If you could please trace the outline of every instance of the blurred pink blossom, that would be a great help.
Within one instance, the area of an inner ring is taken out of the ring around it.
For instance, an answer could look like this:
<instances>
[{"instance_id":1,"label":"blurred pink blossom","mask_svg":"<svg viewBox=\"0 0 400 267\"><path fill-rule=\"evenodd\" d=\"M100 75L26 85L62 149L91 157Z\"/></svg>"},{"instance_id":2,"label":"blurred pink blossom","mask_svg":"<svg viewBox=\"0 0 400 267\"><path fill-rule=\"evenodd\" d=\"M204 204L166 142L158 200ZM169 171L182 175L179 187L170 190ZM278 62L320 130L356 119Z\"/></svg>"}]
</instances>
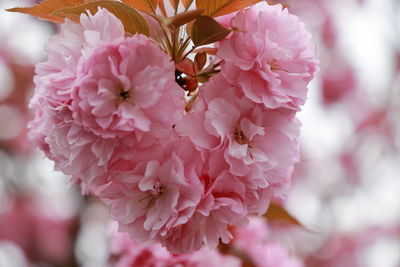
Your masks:
<instances>
[{"instance_id":1,"label":"blurred pink blossom","mask_svg":"<svg viewBox=\"0 0 400 267\"><path fill-rule=\"evenodd\" d=\"M234 247L242 251L253 261L256 266L263 267L300 267L304 266L300 260L292 256L286 251L284 247L274 242L269 239L269 229L265 219L256 217L250 217L250 221L249 225L243 228L234 228L234 238L232 244Z\"/></svg>"},{"instance_id":2,"label":"blurred pink blossom","mask_svg":"<svg viewBox=\"0 0 400 267\"><path fill-rule=\"evenodd\" d=\"M24 252L26 257L32 262L40 262L44 261L56 264L60 264L67 263L73 259L73 251L74 239L76 235L77 225L76 218L71 218L65 219L49 217L37 211L38 207L34 203L34 199L26 197L18 196L17 198L8 200L7 210L3 213L0 213L0 240L8 240L18 245Z\"/></svg>"}]
</instances>

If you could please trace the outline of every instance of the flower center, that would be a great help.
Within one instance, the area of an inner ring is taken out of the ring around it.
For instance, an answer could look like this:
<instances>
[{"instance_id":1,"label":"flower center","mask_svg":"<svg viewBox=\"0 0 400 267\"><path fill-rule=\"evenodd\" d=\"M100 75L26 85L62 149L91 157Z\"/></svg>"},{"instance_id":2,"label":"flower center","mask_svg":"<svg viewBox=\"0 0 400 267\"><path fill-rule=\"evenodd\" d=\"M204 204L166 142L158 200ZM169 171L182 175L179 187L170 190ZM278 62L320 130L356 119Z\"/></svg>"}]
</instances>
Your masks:
<instances>
[{"instance_id":1,"label":"flower center","mask_svg":"<svg viewBox=\"0 0 400 267\"><path fill-rule=\"evenodd\" d=\"M159 186L155 186L154 189L156 190L156 194L157 198L161 196L162 194L166 192L166 187L163 185L157 185Z\"/></svg>"},{"instance_id":2,"label":"flower center","mask_svg":"<svg viewBox=\"0 0 400 267\"><path fill-rule=\"evenodd\" d=\"M139 200L140 201L138 202L147 201L146 207L143 209L147 209L151 207L157 199L161 197L163 193L165 193L167 189L164 185L154 185L153 188L154 190L155 191L146 193L146 196L145 196Z\"/></svg>"},{"instance_id":3,"label":"flower center","mask_svg":"<svg viewBox=\"0 0 400 267\"><path fill-rule=\"evenodd\" d=\"M130 94L129 91L121 90L119 92L119 98L121 101L125 101L129 99L130 98Z\"/></svg>"},{"instance_id":4,"label":"flower center","mask_svg":"<svg viewBox=\"0 0 400 267\"><path fill-rule=\"evenodd\" d=\"M235 131L234 135L235 137L235 141L240 144L243 145L243 144L247 144L249 143L249 139L245 136L244 132L239 128L238 127Z\"/></svg>"}]
</instances>

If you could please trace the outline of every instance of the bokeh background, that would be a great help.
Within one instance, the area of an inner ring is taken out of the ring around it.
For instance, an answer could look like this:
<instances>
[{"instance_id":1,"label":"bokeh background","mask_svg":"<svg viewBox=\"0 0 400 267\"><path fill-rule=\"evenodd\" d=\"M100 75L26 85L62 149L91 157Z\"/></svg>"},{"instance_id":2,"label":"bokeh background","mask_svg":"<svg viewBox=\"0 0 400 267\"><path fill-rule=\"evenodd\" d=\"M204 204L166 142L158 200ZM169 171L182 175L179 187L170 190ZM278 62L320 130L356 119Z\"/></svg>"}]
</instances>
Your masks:
<instances>
[{"instance_id":1,"label":"bokeh background","mask_svg":"<svg viewBox=\"0 0 400 267\"><path fill-rule=\"evenodd\" d=\"M291 12L301 17L311 32L317 46L321 70L310 86L308 101L299 116L302 122L301 159L294 172L291 192L284 205L289 212L302 223L303 227L272 226L271 237L304 262L304 266L319 267L400 267L400 0L280 0ZM0 0L0 267L17 266L106 266L109 258L108 211L95 197L82 197L78 189L68 184L68 178L53 170L53 164L34 148L27 138L27 123L32 117L28 106L33 87L34 65L44 59L43 46L49 37L57 32L57 26L36 19L26 15L4 12L5 8L33 5L35 0Z\"/></svg>"}]
</instances>

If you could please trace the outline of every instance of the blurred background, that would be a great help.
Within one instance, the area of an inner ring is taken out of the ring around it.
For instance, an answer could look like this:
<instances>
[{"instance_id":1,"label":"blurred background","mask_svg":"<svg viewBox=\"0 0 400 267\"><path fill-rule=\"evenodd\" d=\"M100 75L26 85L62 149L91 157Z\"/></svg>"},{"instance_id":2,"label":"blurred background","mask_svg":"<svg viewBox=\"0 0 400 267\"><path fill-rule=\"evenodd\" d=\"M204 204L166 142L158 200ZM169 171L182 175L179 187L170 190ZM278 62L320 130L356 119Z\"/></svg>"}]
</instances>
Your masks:
<instances>
[{"instance_id":1,"label":"blurred background","mask_svg":"<svg viewBox=\"0 0 400 267\"><path fill-rule=\"evenodd\" d=\"M308 101L299 116L302 122L301 157L294 174L291 193L284 204L288 211L302 223L304 227L271 225L270 238L281 244L308 267L400 267L400 0L281 0L291 12L301 17L311 32L317 46L321 70L310 86ZM32 118L28 105L33 88L34 64L44 60L43 47L49 37L57 32L57 26L21 14L4 12L5 8L33 5L37 0L0 0L0 267L17 266L106 266L110 255L108 233L109 211L95 198L82 197L78 189L68 185L68 178L53 170L53 164L34 148L27 138L27 122Z\"/></svg>"}]
</instances>

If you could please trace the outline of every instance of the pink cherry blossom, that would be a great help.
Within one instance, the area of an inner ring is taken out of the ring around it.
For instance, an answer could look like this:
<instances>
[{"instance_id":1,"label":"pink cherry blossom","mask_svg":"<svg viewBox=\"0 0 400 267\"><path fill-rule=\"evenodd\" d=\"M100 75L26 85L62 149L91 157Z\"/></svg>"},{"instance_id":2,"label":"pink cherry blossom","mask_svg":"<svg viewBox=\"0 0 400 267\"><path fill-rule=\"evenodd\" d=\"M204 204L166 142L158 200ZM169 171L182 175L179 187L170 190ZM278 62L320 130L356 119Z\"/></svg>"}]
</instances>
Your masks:
<instances>
[{"instance_id":1,"label":"pink cherry blossom","mask_svg":"<svg viewBox=\"0 0 400 267\"><path fill-rule=\"evenodd\" d=\"M222 59L221 72L229 81L239 87L244 94L253 102L261 103L268 108L287 108L297 110L304 104L307 92L307 84L314 76L317 71L317 60L315 56L315 49L311 41L311 34L307 32L303 23L295 16L288 13L287 9L282 9L281 5L270 6L263 0L262 2L238 13L232 18L230 25L235 31L220 43L217 55ZM226 17L222 22L226 23Z\"/></svg>"},{"instance_id":2,"label":"pink cherry blossom","mask_svg":"<svg viewBox=\"0 0 400 267\"><path fill-rule=\"evenodd\" d=\"M101 9L94 15L80 15L81 24L77 24L68 20L62 25L60 34L51 38L45 48L49 60L37 65L34 80L36 86L34 95L30 104L35 110L35 119L29 124L30 132L30 137L48 157L54 161L56 169L63 171L66 175L71 175L73 182L85 181L82 185L83 191L90 191L91 184L95 180L104 179L105 168L112 155L117 144L111 141L101 140L83 128L72 119L71 107L73 86L78 75L78 64L96 47L111 41L124 38L124 29L122 23L113 15L105 9Z\"/></svg>"},{"instance_id":3,"label":"pink cherry blossom","mask_svg":"<svg viewBox=\"0 0 400 267\"><path fill-rule=\"evenodd\" d=\"M236 196L234 192L222 194L215 190L214 195L208 194L203 198L191 220L184 224L178 226L171 230L170 234L161 240L162 244L167 247L170 252L179 254L182 253L189 253L201 249L204 245L211 249L215 250L220 241L227 245L233 237L228 227L233 225L240 226L246 225L247 221L247 211L240 198Z\"/></svg>"},{"instance_id":4,"label":"pink cherry blossom","mask_svg":"<svg viewBox=\"0 0 400 267\"><path fill-rule=\"evenodd\" d=\"M52 103L48 108L56 108L71 101L71 93L77 74L77 67L79 62L86 55L90 53L92 49L103 44L117 39L124 38L124 27L119 19L105 9L101 9L94 15L86 15L82 14L80 18L80 24L77 24L67 19L65 23L61 25L61 29L60 33L50 38L49 42L45 47L45 51L48 56L48 60L42 63L37 64L36 69L36 76L33 78L37 89L32 102L34 104L37 98L44 98L47 102Z\"/></svg>"},{"instance_id":5,"label":"pink cherry blossom","mask_svg":"<svg viewBox=\"0 0 400 267\"><path fill-rule=\"evenodd\" d=\"M48 157L55 162L55 167L71 177L73 182L80 183L84 192L96 192L99 186L109 182L108 170L113 169L120 169L133 164L132 158L144 157L150 147L158 146L160 139L169 138L173 131L172 126L183 115L184 98L174 80L174 66L169 57L152 41L146 37L138 35L125 38L122 23L113 15L105 9L100 9L95 15L81 15L81 24L75 24L68 21L61 26L61 33L50 40L46 50L50 58L46 62L38 64L35 78L36 90L30 104L35 110L35 118L30 124L30 137ZM151 130L151 134L144 133ZM136 154L140 151L142 156Z\"/></svg>"},{"instance_id":6,"label":"pink cherry blossom","mask_svg":"<svg viewBox=\"0 0 400 267\"><path fill-rule=\"evenodd\" d=\"M173 229L172 234L168 235L161 241L171 252L180 253L199 249L204 244L212 248L216 247L219 242L228 243L232 238L228 225L244 226L247 222L246 215L253 213L264 214L272 197L283 197L287 191L294 163L298 160L298 147L299 125L292 111L279 109L275 110L265 109L263 105L255 104L241 94L239 89L230 85L223 76L216 76L200 88L200 92L193 109L174 127L180 136L187 136L197 149L203 152L203 165L200 178L204 188L204 194L191 220Z\"/></svg>"},{"instance_id":7,"label":"pink cherry blossom","mask_svg":"<svg viewBox=\"0 0 400 267\"><path fill-rule=\"evenodd\" d=\"M179 145L185 148L176 150L174 146L165 148L163 156L149 160L137 163L132 170L126 171L118 171L112 172L113 179L110 183L106 185L100 190L99 195L111 208L111 212L113 216L120 224L120 229L126 231L139 243L145 243L152 240L160 241L170 234L173 229L189 221L193 215L197 205L200 201L203 191L198 175L198 164L201 164L201 160L196 160L196 155L190 152L190 142L178 139ZM188 160L190 156L192 161ZM185 238L181 236L178 238Z\"/></svg>"},{"instance_id":8,"label":"pink cherry blossom","mask_svg":"<svg viewBox=\"0 0 400 267\"><path fill-rule=\"evenodd\" d=\"M229 172L226 179L238 187L234 190L251 208L251 212L264 213L268 204L268 198L274 195L282 197L284 193L281 189L286 188L289 183L294 164L298 159L298 147L299 123L291 111L281 109L273 110L267 110L261 105L255 105L246 97L240 94L239 89L230 86L223 76L216 76L201 88L199 98L192 111L181 121L176 126L176 130L180 135L187 136L199 148L210 152L209 167L212 182L225 171ZM240 177L239 182L235 183L236 177Z\"/></svg>"},{"instance_id":9,"label":"pink cherry blossom","mask_svg":"<svg viewBox=\"0 0 400 267\"><path fill-rule=\"evenodd\" d=\"M60 170L65 174L71 176L71 183L81 183L82 192L94 192L97 186L106 182L106 177L105 172L113 154L118 144L110 140L101 139L83 129L73 121L70 111L65 107L57 111L44 110L36 106L36 118L30 124L30 137L46 155L50 159L54 161L56 170Z\"/></svg>"},{"instance_id":10,"label":"pink cherry blossom","mask_svg":"<svg viewBox=\"0 0 400 267\"><path fill-rule=\"evenodd\" d=\"M184 104L183 91L177 84L174 77L175 67L169 56L163 52L157 44L141 34L125 39L118 39L113 43L109 43L93 50L86 60L82 60L75 85L72 105L73 117L78 122L86 129L105 138L123 137L138 130L144 132L151 131L159 135L163 132L169 132L176 121L182 117Z\"/></svg>"}]
</instances>

